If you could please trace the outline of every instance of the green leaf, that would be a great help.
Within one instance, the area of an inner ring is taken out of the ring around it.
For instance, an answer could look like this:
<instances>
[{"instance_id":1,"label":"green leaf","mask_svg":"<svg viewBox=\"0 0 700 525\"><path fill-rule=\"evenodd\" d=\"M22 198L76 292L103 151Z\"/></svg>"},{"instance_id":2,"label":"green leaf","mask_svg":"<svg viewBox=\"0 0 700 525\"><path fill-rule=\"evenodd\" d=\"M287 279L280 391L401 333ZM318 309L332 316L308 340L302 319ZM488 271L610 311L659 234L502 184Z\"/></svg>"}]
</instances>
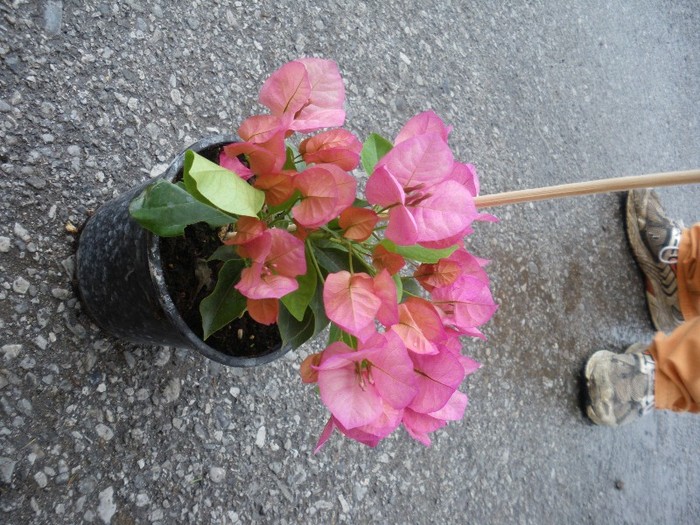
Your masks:
<instances>
[{"instance_id":1,"label":"green leaf","mask_svg":"<svg viewBox=\"0 0 700 525\"><path fill-rule=\"evenodd\" d=\"M281 302L278 317L278 326L283 344L290 344L293 348L297 348L313 336L315 326L314 315L310 308L306 310L304 317L301 321L297 320Z\"/></svg>"},{"instance_id":2,"label":"green leaf","mask_svg":"<svg viewBox=\"0 0 700 525\"><path fill-rule=\"evenodd\" d=\"M313 336L315 336L321 332L330 322L326 315L323 300L323 288L318 285L309 305L309 307L312 311L314 315L314 320L315 324Z\"/></svg>"},{"instance_id":3,"label":"green leaf","mask_svg":"<svg viewBox=\"0 0 700 525\"><path fill-rule=\"evenodd\" d=\"M241 270L245 267L242 260L233 260L225 263L220 269L214 291L200 302L200 311L202 318L204 336L205 340L214 333L242 315L246 307L246 298L233 287L240 279Z\"/></svg>"},{"instance_id":4,"label":"green leaf","mask_svg":"<svg viewBox=\"0 0 700 525\"><path fill-rule=\"evenodd\" d=\"M239 260L243 259L238 255L235 246L227 245L222 245L216 249L212 255L207 259L208 262L215 261L222 261Z\"/></svg>"},{"instance_id":5,"label":"green leaf","mask_svg":"<svg viewBox=\"0 0 700 525\"><path fill-rule=\"evenodd\" d=\"M355 349L357 348L357 338L351 335L344 331L332 322L329 332L328 344L336 342L342 342Z\"/></svg>"},{"instance_id":6,"label":"green leaf","mask_svg":"<svg viewBox=\"0 0 700 525\"><path fill-rule=\"evenodd\" d=\"M264 204L264 192L255 188L230 170L223 168L188 149L185 156L184 182L189 192L199 200L203 199L207 202L226 212L234 214L255 217Z\"/></svg>"},{"instance_id":7,"label":"green leaf","mask_svg":"<svg viewBox=\"0 0 700 525\"><path fill-rule=\"evenodd\" d=\"M327 241L323 239L312 241L313 250L319 265L329 273L335 273L341 271L350 271L349 260L349 253L347 249L344 245ZM353 254L352 258L353 262L353 270L356 272L364 271L371 275L374 271L365 260Z\"/></svg>"},{"instance_id":8,"label":"green leaf","mask_svg":"<svg viewBox=\"0 0 700 525\"><path fill-rule=\"evenodd\" d=\"M429 249L418 245L406 246L399 246L387 239L383 239L380 244L392 253L396 253L414 261L426 263L436 263L441 259L449 256L460 247L457 244L443 249Z\"/></svg>"},{"instance_id":9,"label":"green leaf","mask_svg":"<svg viewBox=\"0 0 700 525\"><path fill-rule=\"evenodd\" d=\"M413 277L402 277L401 280L403 293L406 294L418 297L422 297L424 291Z\"/></svg>"},{"instance_id":10,"label":"green leaf","mask_svg":"<svg viewBox=\"0 0 700 525\"><path fill-rule=\"evenodd\" d=\"M308 253L307 247L306 259L307 273L296 278L299 284L299 288L295 291L288 294L282 297L281 301L287 309L297 320L302 321L304 317L305 312L315 293L317 285L317 272Z\"/></svg>"},{"instance_id":11,"label":"green leaf","mask_svg":"<svg viewBox=\"0 0 700 525\"><path fill-rule=\"evenodd\" d=\"M296 171L297 167L295 162L295 158L298 152L296 149L290 146L286 146L286 156L285 163L283 167L284 170L292 170Z\"/></svg>"},{"instance_id":12,"label":"green leaf","mask_svg":"<svg viewBox=\"0 0 700 525\"><path fill-rule=\"evenodd\" d=\"M318 262L319 266L329 273L334 273L342 271L349 271L349 262L347 252L330 249L321 249L320 247L314 246L314 254Z\"/></svg>"},{"instance_id":13,"label":"green leaf","mask_svg":"<svg viewBox=\"0 0 700 525\"><path fill-rule=\"evenodd\" d=\"M331 344L335 342L343 341L343 336L344 332L335 323L331 323L329 331L328 343Z\"/></svg>"},{"instance_id":14,"label":"green leaf","mask_svg":"<svg viewBox=\"0 0 700 525\"><path fill-rule=\"evenodd\" d=\"M213 227L221 226L235 222L235 218L228 215L213 207L198 201L180 186L166 181L158 181L149 186L130 203L129 210L131 215L140 225L159 236L168 237L183 235L185 227L203 221Z\"/></svg>"},{"instance_id":15,"label":"green leaf","mask_svg":"<svg viewBox=\"0 0 700 525\"><path fill-rule=\"evenodd\" d=\"M397 292L397 302L401 304L403 297L403 282L401 276L397 273L391 276L396 286Z\"/></svg>"},{"instance_id":16,"label":"green leaf","mask_svg":"<svg viewBox=\"0 0 700 525\"><path fill-rule=\"evenodd\" d=\"M375 133L371 133L363 145L361 153L361 159L363 168L367 175L371 175L378 161L394 147L391 142L383 137Z\"/></svg>"},{"instance_id":17,"label":"green leaf","mask_svg":"<svg viewBox=\"0 0 700 525\"><path fill-rule=\"evenodd\" d=\"M292 344L293 348L298 348L303 343L319 334L330 322L325 314L322 296L322 288L317 286L312 299L307 308L301 321L295 318L289 311L284 304L280 304L280 309L278 319L278 325L283 342Z\"/></svg>"}]
</instances>

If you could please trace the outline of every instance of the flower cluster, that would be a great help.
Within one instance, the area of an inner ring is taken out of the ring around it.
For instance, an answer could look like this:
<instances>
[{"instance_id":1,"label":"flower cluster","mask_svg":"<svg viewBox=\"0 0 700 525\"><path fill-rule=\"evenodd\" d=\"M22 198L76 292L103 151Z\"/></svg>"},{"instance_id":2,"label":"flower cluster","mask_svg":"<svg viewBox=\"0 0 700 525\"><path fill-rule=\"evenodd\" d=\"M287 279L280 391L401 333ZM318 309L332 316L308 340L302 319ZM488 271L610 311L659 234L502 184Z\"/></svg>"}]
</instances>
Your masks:
<instances>
[{"instance_id":1,"label":"flower cluster","mask_svg":"<svg viewBox=\"0 0 700 525\"><path fill-rule=\"evenodd\" d=\"M326 442L334 429L372 447L402 425L413 438L429 446L431 432L463 416L468 399L457 387L480 365L461 354L461 336L483 337L479 329L496 311L483 261L467 252L464 242L475 220L495 220L478 212L473 200L480 190L474 166L456 161L447 141L451 130L432 110L418 114L406 123L392 142L373 133L364 144L344 128L344 85L335 62L310 57L285 64L264 83L258 99L270 112L246 119L237 131L243 141L224 146L215 168L192 155L186 166L183 191L198 216L189 219L224 227L222 241L228 251L220 260L237 267L234 283L222 284L231 301L241 305L222 320L201 305L206 335L245 311L260 324L278 323L283 340L297 346L330 324L328 347L302 362L302 381L317 384L321 399L331 414L317 447ZM368 176L363 200L358 198L356 178L350 173L361 164ZM144 198L132 212L138 219L150 202ZM228 198L222 194L234 178L236 196ZM295 133L307 134L317 132L294 145Z\"/></svg>"}]
</instances>

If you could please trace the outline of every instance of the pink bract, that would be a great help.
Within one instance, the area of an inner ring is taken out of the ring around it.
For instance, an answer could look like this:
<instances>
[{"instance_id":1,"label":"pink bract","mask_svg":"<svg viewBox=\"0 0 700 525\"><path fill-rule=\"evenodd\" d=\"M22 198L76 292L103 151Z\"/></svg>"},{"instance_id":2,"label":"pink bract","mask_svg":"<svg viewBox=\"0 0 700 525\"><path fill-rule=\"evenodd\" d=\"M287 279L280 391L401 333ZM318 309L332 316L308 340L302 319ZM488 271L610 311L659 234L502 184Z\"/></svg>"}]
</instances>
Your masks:
<instances>
[{"instance_id":1,"label":"pink bract","mask_svg":"<svg viewBox=\"0 0 700 525\"><path fill-rule=\"evenodd\" d=\"M303 198L300 203L293 208L292 213L295 220L306 228L317 228L335 218L344 210L352 205L355 197L356 181L353 177L334 164L321 164L308 168L294 177L294 187L300 191Z\"/></svg>"},{"instance_id":2,"label":"pink bract","mask_svg":"<svg viewBox=\"0 0 700 525\"><path fill-rule=\"evenodd\" d=\"M260 102L271 110L273 116L278 117L289 116L291 120L283 124L286 129L302 132L309 132L324 128L341 126L345 119L344 103L345 97L344 85L336 64L329 60L308 58L296 60L286 64L272 74L260 90Z\"/></svg>"},{"instance_id":3,"label":"pink bract","mask_svg":"<svg viewBox=\"0 0 700 525\"><path fill-rule=\"evenodd\" d=\"M375 423L384 413L384 403L398 410L408 405L417 393L415 376L413 372L413 365L405 348L398 337L390 335L376 334L356 351L341 342L331 344L325 351L320 364L315 367L318 372L318 383L321 399L344 428L351 429Z\"/></svg>"},{"instance_id":4,"label":"pink bract","mask_svg":"<svg viewBox=\"0 0 700 525\"><path fill-rule=\"evenodd\" d=\"M352 274L346 271L340 271L327 276L323 291L323 299L326 315L341 328L361 341L365 341L376 333L375 324L375 318L387 327L398 322L398 313L396 285L387 270L383 270L373 278L363 273Z\"/></svg>"},{"instance_id":5,"label":"pink bract","mask_svg":"<svg viewBox=\"0 0 700 525\"><path fill-rule=\"evenodd\" d=\"M466 230L478 215L470 191L459 182L450 178L454 168L454 160L451 151L441 136L432 132L408 137L392 149L379 161L367 183L366 194L369 202L389 209L389 223L385 236L399 245L442 241Z\"/></svg>"},{"instance_id":6,"label":"pink bract","mask_svg":"<svg viewBox=\"0 0 700 525\"><path fill-rule=\"evenodd\" d=\"M306 273L306 263L303 243L286 231L278 229L269 229L248 243L239 246L239 253L244 257L252 259L252 265L242 271L240 282L234 286L245 296L252 299L264 299L279 298L299 288L296 276Z\"/></svg>"},{"instance_id":7,"label":"pink bract","mask_svg":"<svg viewBox=\"0 0 700 525\"><path fill-rule=\"evenodd\" d=\"M408 139L418 135L423 135L431 133L437 134L446 144L448 136L452 129L452 126L446 126L440 117L432 111L425 111L411 118L398 133L394 142L396 145Z\"/></svg>"},{"instance_id":8,"label":"pink bract","mask_svg":"<svg viewBox=\"0 0 700 525\"><path fill-rule=\"evenodd\" d=\"M317 164L326 163L333 164L346 171L350 171L356 168L359 164L362 145L358 139L349 131L342 129L334 129L319 134L304 140L300 143L299 150L300 153L307 164Z\"/></svg>"}]
</instances>

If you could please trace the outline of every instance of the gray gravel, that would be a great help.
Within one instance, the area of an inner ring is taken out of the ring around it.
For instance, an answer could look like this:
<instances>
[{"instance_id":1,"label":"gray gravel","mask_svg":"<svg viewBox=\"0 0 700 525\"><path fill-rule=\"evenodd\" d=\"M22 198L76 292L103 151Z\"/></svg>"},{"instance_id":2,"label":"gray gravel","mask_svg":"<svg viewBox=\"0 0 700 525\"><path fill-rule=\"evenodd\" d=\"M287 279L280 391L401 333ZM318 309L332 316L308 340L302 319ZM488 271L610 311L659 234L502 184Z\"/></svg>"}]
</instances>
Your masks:
<instances>
[{"instance_id":1,"label":"gray gravel","mask_svg":"<svg viewBox=\"0 0 700 525\"><path fill-rule=\"evenodd\" d=\"M499 2L422 2L200 1L3 0L0 7L0 508L3 523L164 523L696 523L700 512L700 471L697 454L700 426L693 416L659 413L617 432L588 425L578 411L578 371L588 355L602 346L620 351L633 342L652 338L639 275L625 243L618 194L497 209L501 223L480 225L470 244L475 252L494 261L489 269L500 310L487 328L488 342L466 342L467 352L485 365L466 385L471 405L466 419L437 433L432 448L424 448L399 431L374 451L336 436L318 456L311 453L326 416L313 390L298 381L299 362L320 343L312 344L272 364L253 370L226 369L188 351L128 345L104 334L82 313L71 284L76 229L97 205L162 171L176 152L205 135L235 130L242 118L257 110L256 93L264 77L284 62L305 55L335 58L347 82L349 128L362 137L375 130L392 137L412 114L432 107L455 128L450 140L459 158L477 164L484 193L605 177L700 167L700 8L695 0L620 3L535 1L513 7ZM698 219L699 186L664 190L661 195L671 213L690 223Z\"/></svg>"}]
</instances>

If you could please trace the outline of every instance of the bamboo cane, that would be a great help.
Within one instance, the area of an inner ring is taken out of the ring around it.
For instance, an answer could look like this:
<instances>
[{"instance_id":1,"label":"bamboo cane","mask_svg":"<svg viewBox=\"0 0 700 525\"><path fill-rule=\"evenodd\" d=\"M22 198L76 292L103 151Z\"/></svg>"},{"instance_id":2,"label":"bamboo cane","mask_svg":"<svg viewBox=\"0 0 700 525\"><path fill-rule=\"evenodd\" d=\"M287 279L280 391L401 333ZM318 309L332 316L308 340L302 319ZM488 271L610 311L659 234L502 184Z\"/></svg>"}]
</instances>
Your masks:
<instances>
[{"instance_id":1,"label":"bamboo cane","mask_svg":"<svg viewBox=\"0 0 700 525\"><path fill-rule=\"evenodd\" d=\"M475 198L476 208L484 208L519 203L583 195L630 190L635 189L686 184L700 183L700 169L693 170L659 173L636 176L630 176L601 180L558 185L532 189L522 190L479 196Z\"/></svg>"}]
</instances>

